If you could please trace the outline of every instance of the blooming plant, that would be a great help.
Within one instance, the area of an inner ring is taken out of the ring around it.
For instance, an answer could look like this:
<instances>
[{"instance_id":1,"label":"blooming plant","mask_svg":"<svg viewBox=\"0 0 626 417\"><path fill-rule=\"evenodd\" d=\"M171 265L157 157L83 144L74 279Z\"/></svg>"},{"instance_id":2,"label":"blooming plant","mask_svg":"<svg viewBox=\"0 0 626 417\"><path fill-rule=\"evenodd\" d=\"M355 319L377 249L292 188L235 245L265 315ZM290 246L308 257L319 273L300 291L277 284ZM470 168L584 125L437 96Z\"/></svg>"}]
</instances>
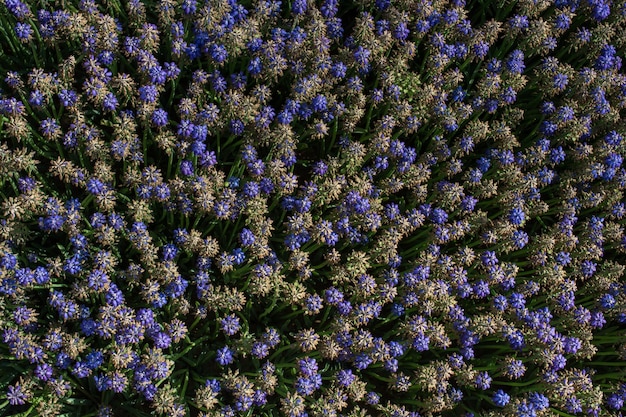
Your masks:
<instances>
[{"instance_id":1,"label":"blooming plant","mask_svg":"<svg viewBox=\"0 0 626 417\"><path fill-rule=\"evenodd\" d=\"M626 75L621 65L626 51L626 2L622 0L366 0L355 2L332 0L70 0L44 1L0 0L0 414L10 416L399 416L622 416L626 410L626 165Z\"/></svg>"}]
</instances>

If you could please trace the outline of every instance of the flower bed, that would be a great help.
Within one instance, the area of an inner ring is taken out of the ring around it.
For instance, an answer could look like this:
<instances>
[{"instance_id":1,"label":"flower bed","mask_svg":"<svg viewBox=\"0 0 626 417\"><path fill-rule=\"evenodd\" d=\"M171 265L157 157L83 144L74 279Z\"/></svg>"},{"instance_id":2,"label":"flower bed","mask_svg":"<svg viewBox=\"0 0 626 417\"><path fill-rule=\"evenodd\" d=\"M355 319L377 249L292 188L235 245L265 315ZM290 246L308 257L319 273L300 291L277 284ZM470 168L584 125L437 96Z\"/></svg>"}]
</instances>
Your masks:
<instances>
[{"instance_id":1,"label":"flower bed","mask_svg":"<svg viewBox=\"0 0 626 417\"><path fill-rule=\"evenodd\" d=\"M626 76L622 68L626 39L626 2L603 0L402 1L220 0L1 1L0 13L0 414L14 416L517 416L622 416L626 398L625 153Z\"/></svg>"}]
</instances>

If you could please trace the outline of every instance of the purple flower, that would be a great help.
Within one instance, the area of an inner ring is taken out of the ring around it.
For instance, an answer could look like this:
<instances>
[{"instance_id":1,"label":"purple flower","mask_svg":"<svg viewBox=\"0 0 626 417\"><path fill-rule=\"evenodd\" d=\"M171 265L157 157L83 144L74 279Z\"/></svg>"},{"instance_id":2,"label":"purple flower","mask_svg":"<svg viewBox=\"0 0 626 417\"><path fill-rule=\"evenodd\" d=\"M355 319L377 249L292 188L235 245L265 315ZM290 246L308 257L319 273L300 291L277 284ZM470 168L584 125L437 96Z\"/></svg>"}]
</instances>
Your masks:
<instances>
[{"instance_id":1,"label":"purple flower","mask_svg":"<svg viewBox=\"0 0 626 417\"><path fill-rule=\"evenodd\" d=\"M45 100L45 97L42 92L38 90L35 90L31 92L30 97L28 101L31 106L36 107L41 107Z\"/></svg>"},{"instance_id":2,"label":"purple flower","mask_svg":"<svg viewBox=\"0 0 626 417\"><path fill-rule=\"evenodd\" d=\"M525 346L525 341L523 333L519 330L516 330L506 335L506 338L510 345L512 349L516 350L517 351L521 351Z\"/></svg>"},{"instance_id":3,"label":"purple flower","mask_svg":"<svg viewBox=\"0 0 626 417\"><path fill-rule=\"evenodd\" d=\"M410 31L408 27L406 22L402 21L402 22L398 23L393 32L393 36L397 39L401 41L405 40L409 37Z\"/></svg>"},{"instance_id":4,"label":"purple flower","mask_svg":"<svg viewBox=\"0 0 626 417\"><path fill-rule=\"evenodd\" d=\"M29 396L27 394L19 383L14 385L10 385L7 390L6 397L9 402L9 404L14 405L24 405L28 399Z\"/></svg>"},{"instance_id":5,"label":"purple flower","mask_svg":"<svg viewBox=\"0 0 626 417\"><path fill-rule=\"evenodd\" d=\"M481 255L481 260L484 266L494 266L498 264L500 260L498 260L495 252L493 251L484 251Z\"/></svg>"},{"instance_id":6,"label":"purple flower","mask_svg":"<svg viewBox=\"0 0 626 417\"><path fill-rule=\"evenodd\" d=\"M505 374L509 377L513 379L517 379L522 377L525 373L526 367L521 360L516 359L510 361L505 368Z\"/></svg>"},{"instance_id":7,"label":"purple flower","mask_svg":"<svg viewBox=\"0 0 626 417\"><path fill-rule=\"evenodd\" d=\"M626 399L626 395L617 393L612 393L614 394L609 395L606 401L609 408L616 410L617 410L621 409L624 405L625 399Z\"/></svg>"},{"instance_id":8,"label":"purple flower","mask_svg":"<svg viewBox=\"0 0 626 417\"><path fill-rule=\"evenodd\" d=\"M111 283L109 290L105 294L105 302L109 305L114 307L122 305L124 302L124 296L122 292L115 283Z\"/></svg>"},{"instance_id":9,"label":"purple flower","mask_svg":"<svg viewBox=\"0 0 626 417\"><path fill-rule=\"evenodd\" d=\"M523 224L525 220L525 214L522 208L520 207L515 207L509 211L508 218L510 222L514 225L518 226Z\"/></svg>"},{"instance_id":10,"label":"purple flower","mask_svg":"<svg viewBox=\"0 0 626 417\"><path fill-rule=\"evenodd\" d=\"M619 146L619 145L623 140L623 136L617 132L613 130L606 134L604 138L604 142L609 145L612 146Z\"/></svg>"},{"instance_id":11,"label":"purple flower","mask_svg":"<svg viewBox=\"0 0 626 417\"><path fill-rule=\"evenodd\" d=\"M351 372L353 371L349 369L345 370L341 369L336 375L337 381L341 386L347 387L351 385L357 377Z\"/></svg>"},{"instance_id":12,"label":"purple flower","mask_svg":"<svg viewBox=\"0 0 626 417\"><path fill-rule=\"evenodd\" d=\"M340 61L333 64L330 71L331 75L336 78L341 79L346 76L347 70L347 66L342 62Z\"/></svg>"},{"instance_id":13,"label":"purple flower","mask_svg":"<svg viewBox=\"0 0 626 417\"><path fill-rule=\"evenodd\" d=\"M320 312L323 306L322 299L316 294L315 294L308 296L305 300L305 305L306 313L309 314L316 314Z\"/></svg>"},{"instance_id":14,"label":"purple flower","mask_svg":"<svg viewBox=\"0 0 626 417\"><path fill-rule=\"evenodd\" d=\"M270 348L272 348L276 346L280 343L280 337L276 329L272 328L268 328L263 334L263 340L268 344Z\"/></svg>"},{"instance_id":15,"label":"purple flower","mask_svg":"<svg viewBox=\"0 0 626 417\"><path fill-rule=\"evenodd\" d=\"M495 405L501 407L503 407L508 404L510 400L510 396L502 390L500 389L493 394L492 399Z\"/></svg>"},{"instance_id":16,"label":"purple flower","mask_svg":"<svg viewBox=\"0 0 626 417\"><path fill-rule=\"evenodd\" d=\"M432 210L429 216L429 217L433 223L438 224L442 224L446 222L448 218L448 214L442 209L438 207L437 207L433 209Z\"/></svg>"},{"instance_id":17,"label":"purple flower","mask_svg":"<svg viewBox=\"0 0 626 417\"><path fill-rule=\"evenodd\" d=\"M268 128L275 116L275 110L270 106L264 106L261 110L255 117L255 122L257 126L262 129Z\"/></svg>"},{"instance_id":18,"label":"purple flower","mask_svg":"<svg viewBox=\"0 0 626 417\"><path fill-rule=\"evenodd\" d=\"M180 168L181 174L187 177L192 176L194 172L194 170L193 163L189 160L182 160L180 164Z\"/></svg>"},{"instance_id":19,"label":"purple flower","mask_svg":"<svg viewBox=\"0 0 626 417\"><path fill-rule=\"evenodd\" d=\"M314 97L311 104L311 108L316 112L324 112L327 108L327 100L325 96L321 95L316 95L318 96Z\"/></svg>"},{"instance_id":20,"label":"purple flower","mask_svg":"<svg viewBox=\"0 0 626 417\"><path fill-rule=\"evenodd\" d=\"M473 45L472 46L472 52L480 59L482 59L486 57L489 51L489 44L483 41L480 41Z\"/></svg>"},{"instance_id":21,"label":"purple flower","mask_svg":"<svg viewBox=\"0 0 626 417\"><path fill-rule=\"evenodd\" d=\"M566 364L567 366L567 361L565 357L561 354L556 354L552 360L551 364L550 369L554 371L558 371L565 368Z\"/></svg>"},{"instance_id":22,"label":"purple flower","mask_svg":"<svg viewBox=\"0 0 626 417\"><path fill-rule=\"evenodd\" d=\"M148 103L152 103L156 101L158 96L157 86L153 85L145 85L147 86L142 86L138 88L139 96L140 100L141 100Z\"/></svg>"},{"instance_id":23,"label":"purple flower","mask_svg":"<svg viewBox=\"0 0 626 417\"><path fill-rule=\"evenodd\" d=\"M107 187L106 186L103 182L96 178L92 178L87 181L86 186L87 191L95 195L99 195L105 192L106 192Z\"/></svg>"},{"instance_id":24,"label":"purple flower","mask_svg":"<svg viewBox=\"0 0 626 417\"><path fill-rule=\"evenodd\" d=\"M18 38L22 41L28 41L32 38L33 30L30 24L21 22L18 22L15 27L15 32Z\"/></svg>"},{"instance_id":25,"label":"purple flower","mask_svg":"<svg viewBox=\"0 0 626 417\"><path fill-rule=\"evenodd\" d=\"M113 93L109 92L105 96L103 100L102 105L103 110L110 112L112 112L116 110L118 105L119 104L117 99Z\"/></svg>"},{"instance_id":26,"label":"purple flower","mask_svg":"<svg viewBox=\"0 0 626 417\"><path fill-rule=\"evenodd\" d=\"M357 354L354 360L354 364L357 369L362 370L367 368L373 361L373 360L368 354L364 353L360 353L358 354Z\"/></svg>"},{"instance_id":27,"label":"purple flower","mask_svg":"<svg viewBox=\"0 0 626 417\"><path fill-rule=\"evenodd\" d=\"M62 105L66 107L72 107L78 100L78 96L74 90L70 90L62 89L59 93L59 101L60 99Z\"/></svg>"},{"instance_id":28,"label":"purple flower","mask_svg":"<svg viewBox=\"0 0 626 417\"><path fill-rule=\"evenodd\" d=\"M489 388L491 384L492 380L492 379L488 373L488 372L484 371L478 373L474 381L475 386L479 389L484 390L490 389Z\"/></svg>"},{"instance_id":29,"label":"purple flower","mask_svg":"<svg viewBox=\"0 0 626 417\"><path fill-rule=\"evenodd\" d=\"M513 244L515 248L520 249L524 248L528 243L529 242L529 238L528 234L524 231L520 230L517 230L512 234L511 239Z\"/></svg>"},{"instance_id":30,"label":"purple flower","mask_svg":"<svg viewBox=\"0 0 626 417\"><path fill-rule=\"evenodd\" d=\"M337 289L333 287L329 287L325 292L325 300L330 304L335 305L340 302L343 301L344 297L342 292L341 292Z\"/></svg>"},{"instance_id":31,"label":"purple flower","mask_svg":"<svg viewBox=\"0 0 626 417\"><path fill-rule=\"evenodd\" d=\"M162 246L162 259L165 261L171 261L175 259L175 258L178 254L178 249L176 245L169 243Z\"/></svg>"},{"instance_id":32,"label":"purple flower","mask_svg":"<svg viewBox=\"0 0 626 417\"><path fill-rule=\"evenodd\" d=\"M534 408L526 402L523 402L517 406L516 415L516 417L535 417L538 415L537 414Z\"/></svg>"},{"instance_id":33,"label":"purple flower","mask_svg":"<svg viewBox=\"0 0 626 417\"><path fill-rule=\"evenodd\" d=\"M393 303L391 307L391 313L397 317L401 317L405 312L405 308L402 304L398 303Z\"/></svg>"},{"instance_id":34,"label":"purple flower","mask_svg":"<svg viewBox=\"0 0 626 417\"><path fill-rule=\"evenodd\" d=\"M51 118L48 118L41 121L40 126L41 133L46 137L49 138L53 137L58 134L60 130L60 126L56 120Z\"/></svg>"},{"instance_id":35,"label":"purple flower","mask_svg":"<svg viewBox=\"0 0 626 417\"><path fill-rule=\"evenodd\" d=\"M518 310L525 308L526 300L523 294L519 293L512 293L509 297L509 302L513 308L514 308Z\"/></svg>"},{"instance_id":36,"label":"purple flower","mask_svg":"<svg viewBox=\"0 0 626 417\"><path fill-rule=\"evenodd\" d=\"M216 360L219 365L224 366L228 365L234 362L234 360L233 351L227 346L222 347L224 348L218 349L217 353Z\"/></svg>"},{"instance_id":37,"label":"purple flower","mask_svg":"<svg viewBox=\"0 0 626 417\"><path fill-rule=\"evenodd\" d=\"M549 401L549 399L544 395L537 392L534 392L529 395L529 401L534 408L538 411L541 411L546 409L550 406Z\"/></svg>"},{"instance_id":38,"label":"purple flower","mask_svg":"<svg viewBox=\"0 0 626 417\"><path fill-rule=\"evenodd\" d=\"M590 324L592 328L601 328L606 324L606 320L603 313L599 311L596 311L591 313Z\"/></svg>"},{"instance_id":39,"label":"purple flower","mask_svg":"<svg viewBox=\"0 0 626 417\"><path fill-rule=\"evenodd\" d=\"M308 377L315 375L318 371L318 366L316 360L313 358L306 357L298 361L298 365L299 369L303 376Z\"/></svg>"},{"instance_id":40,"label":"purple flower","mask_svg":"<svg viewBox=\"0 0 626 417\"><path fill-rule=\"evenodd\" d=\"M597 265L596 263L590 260L584 260L581 264L581 271L583 275L585 278L589 278L595 274Z\"/></svg>"},{"instance_id":41,"label":"purple flower","mask_svg":"<svg viewBox=\"0 0 626 417\"><path fill-rule=\"evenodd\" d=\"M516 74L522 74L525 69L524 59L524 55L522 51L517 49L510 53L506 62L506 67L511 73Z\"/></svg>"},{"instance_id":42,"label":"purple flower","mask_svg":"<svg viewBox=\"0 0 626 417\"><path fill-rule=\"evenodd\" d=\"M155 127L163 127L167 125L168 121L168 112L161 108L156 108L151 116L151 120Z\"/></svg>"},{"instance_id":43,"label":"purple flower","mask_svg":"<svg viewBox=\"0 0 626 417\"><path fill-rule=\"evenodd\" d=\"M23 20L31 14L31 12L27 4L24 3L19 0L7 0L5 3L8 10L12 14L19 20Z\"/></svg>"},{"instance_id":44,"label":"purple flower","mask_svg":"<svg viewBox=\"0 0 626 417\"><path fill-rule=\"evenodd\" d=\"M311 395L315 391L320 388L322 384L322 380L321 375L315 374L310 377L306 378L301 377L297 378L295 386L298 393L305 396Z\"/></svg>"},{"instance_id":45,"label":"purple flower","mask_svg":"<svg viewBox=\"0 0 626 417\"><path fill-rule=\"evenodd\" d=\"M565 400L565 407L566 411L573 414L577 414L582 412L583 411L581 402L578 398L574 397L570 397Z\"/></svg>"},{"instance_id":46,"label":"purple flower","mask_svg":"<svg viewBox=\"0 0 626 417\"><path fill-rule=\"evenodd\" d=\"M239 331L240 327L240 321L238 317L232 314L221 320L221 328L224 332L226 334L230 336L234 335Z\"/></svg>"},{"instance_id":47,"label":"purple flower","mask_svg":"<svg viewBox=\"0 0 626 417\"><path fill-rule=\"evenodd\" d=\"M599 70L609 70L613 68L617 69L621 68L621 58L616 55L616 49L613 45L607 44L602 47L600 54L595 63L595 68Z\"/></svg>"},{"instance_id":48,"label":"purple flower","mask_svg":"<svg viewBox=\"0 0 626 417\"><path fill-rule=\"evenodd\" d=\"M52 366L47 363L41 363L43 364L38 364L34 372L35 376L42 381L47 381L51 378L53 373L53 369Z\"/></svg>"},{"instance_id":49,"label":"purple flower","mask_svg":"<svg viewBox=\"0 0 626 417\"><path fill-rule=\"evenodd\" d=\"M260 359L267 357L269 353L269 347L267 344L260 342L254 342L251 348L251 353L255 358Z\"/></svg>"},{"instance_id":50,"label":"purple flower","mask_svg":"<svg viewBox=\"0 0 626 417\"><path fill-rule=\"evenodd\" d=\"M389 353L392 357L396 358L403 355L405 353L405 349L403 344L399 342L395 341L391 341L388 345L389 349Z\"/></svg>"},{"instance_id":51,"label":"purple flower","mask_svg":"<svg viewBox=\"0 0 626 417\"><path fill-rule=\"evenodd\" d=\"M529 26L529 20L527 16L523 15L514 15L513 17L509 18L507 22L509 27L513 29L524 30L522 29L527 29Z\"/></svg>"},{"instance_id":52,"label":"purple flower","mask_svg":"<svg viewBox=\"0 0 626 417\"><path fill-rule=\"evenodd\" d=\"M614 296L608 293L605 293L600 297L599 302L600 306L604 309L609 309L613 308L616 304L616 300Z\"/></svg>"},{"instance_id":53,"label":"purple flower","mask_svg":"<svg viewBox=\"0 0 626 417\"><path fill-rule=\"evenodd\" d=\"M305 13L308 7L308 5L307 4L308 0L294 0L292 4L291 10L293 14L297 15L301 15Z\"/></svg>"},{"instance_id":54,"label":"purple flower","mask_svg":"<svg viewBox=\"0 0 626 417\"><path fill-rule=\"evenodd\" d=\"M610 4L603 1L593 0L595 1L589 1L592 7L592 15L595 20L600 21L604 20L609 17L611 12L610 8Z\"/></svg>"},{"instance_id":55,"label":"purple flower","mask_svg":"<svg viewBox=\"0 0 626 417\"><path fill-rule=\"evenodd\" d=\"M430 338L422 333L423 332L419 332L417 336L414 338L411 346L418 352L420 352L427 351L429 348Z\"/></svg>"},{"instance_id":56,"label":"purple flower","mask_svg":"<svg viewBox=\"0 0 626 417\"><path fill-rule=\"evenodd\" d=\"M228 57L228 52L225 46L220 44L212 44L209 48L209 53L212 59L216 61L218 63L223 63Z\"/></svg>"},{"instance_id":57,"label":"purple flower","mask_svg":"<svg viewBox=\"0 0 626 417\"><path fill-rule=\"evenodd\" d=\"M239 236L241 244L245 247L251 246L255 241L255 237L253 233L250 229L246 228L243 228Z\"/></svg>"},{"instance_id":58,"label":"purple flower","mask_svg":"<svg viewBox=\"0 0 626 417\"><path fill-rule=\"evenodd\" d=\"M326 174L328 168L326 164L322 161L317 161L313 166L313 174L318 176L322 176Z\"/></svg>"}]
</instances>

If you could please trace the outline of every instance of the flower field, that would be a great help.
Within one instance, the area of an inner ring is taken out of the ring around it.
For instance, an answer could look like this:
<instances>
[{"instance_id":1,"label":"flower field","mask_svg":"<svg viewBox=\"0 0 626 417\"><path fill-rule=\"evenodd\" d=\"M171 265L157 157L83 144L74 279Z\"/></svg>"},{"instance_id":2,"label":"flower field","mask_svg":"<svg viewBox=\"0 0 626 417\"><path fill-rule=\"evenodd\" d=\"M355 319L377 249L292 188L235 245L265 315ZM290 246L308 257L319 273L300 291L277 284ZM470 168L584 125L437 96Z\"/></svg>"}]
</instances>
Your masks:
<instances>
[{"instance_id":1,"label":"flower field","mask_svg":"<svg viewBox=\"0 0 626 417\"><path fill-rule=\"evenodd\" d=\"M596 0L54 0L0 0L0 416L43 417L231 417L626 416L626 70L626 1Z\"/></svg>"}]
</instances>

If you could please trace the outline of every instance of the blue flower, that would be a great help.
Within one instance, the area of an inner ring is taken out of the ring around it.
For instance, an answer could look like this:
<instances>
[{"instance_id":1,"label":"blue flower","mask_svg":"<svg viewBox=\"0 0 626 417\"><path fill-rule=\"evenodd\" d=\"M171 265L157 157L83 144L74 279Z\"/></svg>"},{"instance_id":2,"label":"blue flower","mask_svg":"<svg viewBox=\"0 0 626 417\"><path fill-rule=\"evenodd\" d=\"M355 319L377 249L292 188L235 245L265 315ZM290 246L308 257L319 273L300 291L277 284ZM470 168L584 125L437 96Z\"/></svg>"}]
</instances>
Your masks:
<instances>
[{"instance_id":1,"label":"blue flower","mask_svg":"<svg viewBox=\"0 0 626 417\"><path fill-rule=\"evenodd\" d=\"M269 353L269 347L266 343L260 342L254 342L251 348L251 353L255 358L260 359L265 358Z\"/></svg>"},{"instance_id":2,"label":"blue flower","mask_svg":"<svg viewBox=\"0 0 626 417\"><path fill-rule=\"evenodd\" d=\"M518 226L523 224L525 220L525 215L524 210L520 207L515 207L509 211L508 218L510 222L514 225Z\"/></svg>"},{"instance_id":3,"label":"blue flower","mask_svg":"<svg viewBox=\"0 0 626 417\"><path fill-rule=\"evenodd\" d=\"M312 376L318 372L318 366L317 361L313 358L306 357L298 361L298 365L299 369L303 376L308 377Z\"/></svg>"},{"instance_id":4,"label":"blue flower","mask_svg":"<svg viewBox=\"0 0 626 417\"><path fill-rule=\"evenodd\" d=\"M218 349L217 353L216 360L219 365L224 366L228 365L234 362L234 360L233 351L227 346L222 347L224 348Z\"/></svg>"},{"instance_id":5,"label":"blue flower","mask_svg":"<svg viewBox=\"0 0 626 417\"><path fill-rule=\"evenodd\" d=\"M511 239L513 244L516 249L521 249L525 247L528 243L529 242L529 238L528 234L524 231L520 230L517 230L512 233Z\"/></svg>"},{"instance_id":6,"label":"blue flower","mask_svg":"<svg viewBox=\"0 0 626 417\"><path fill-rule=\"evenodd\" d=\"M45 382L51 379L53 373L53 369L52 366L47 363L41 363L43 364L38 364L36 368L35 367L34 375L40 380Z\"/></svg>"},{"instance_id":7,"label":"blue flower","mask_svg":"<svg viewBox=\"0 0 626 417\"><path fill-rule=\"evenodd\" d=\"M429 217L433 223L438 224L442 224L446 222L448 218L448 214L442 209L438 207L437 207L433 209L432 210L429 216Z\"/></svg>"},{"instance_id":8,"label":"blue flower","mask_svg":"<svg viewBox=\"0 0 626 417\"><path fill-rule=\"evenodd\" d=\"M525 402L523 402L517 406L516 413L516 417L536 417L537 415L536 411L535 410L532 406Z\"/></svg>"},{"instance_id":9,"label":"blue flower","mask_svg":"<svg viewBox=\"0 0 626 417\"><path fill-rule=\"evenodd\" d=\"M398 40L402 41L406 40L409 36L410 35L410 31L408 27L406 22L402 21L398 23L394 29L393 34L394 38L398 39Z\"/></svg>"},{"instance_id":10,"label":"blue flower","mask_svg":"<svg viewBox=\"0 0 626 417\"><path fill-rule=\"evenodd\" d=\"M510 396L502 390L500 389L493 394L492 399L495 405L501 407L503 407L508 404L510 400Z\"/></svg>"},{"instance_id":11,"label":"blue flower","mask_svg":"<svg viewBox=\"0 0 626 417\"><path fill-rule=\"evenodd\" d=\"M9 385L6 393L6 397L10 405L16 406L20 405L24 405L29 398L29 395L26 390L25 391L19 383L14 385Z\"/></svg>"},{"instance_id":12,"label":"blue flower","mask_svg":"<svg viewBox=\"0 0 626 417\"><path fill-rule=\"evenodd\" d=\"M597 265L596 263L590 260L583 260L581 264L581 271L583 275L585 278L589 278L595 274Z\"/></svg>"},{"instance_id":13,"label":"blue flower","mask_svg":"<svg viewBox=\"0 0 626 417\"><path fill-rule=\"evenodd\" d=\"M308 7L308 5L307 4L308 0L294 0L292 4L291 10L293 14L297 15L301 15L305 13Z\"/></svg>"},{"instance_id":14,"label":"blue flower","mask_svg":"<svg viewBox=\"0 0 626 417\"><path fill-rule=\"evenodd\" d=\"M479 372L475 378L474 383L477 388L482 390L486 390L489 389L490 385L491 385L492 379L488 373L488 372L484 371L483 372Z\"/></svg>"},{"instance_id":15,"label":"blue flower","mask_svg":"<svg viewBox=\"0 0 626 417\"><path fill-rule=\"evenodd\" d=\"M511 73L516 74L522 74L525 69L524 59L524 55L522 51L517 49L510 53L506 62L506 67Z\"/></svg>"},{"instance_id":16,"label":"blue flower","mask_svg":"<svg viewBox=\"0 0 626 417\"><path fill-rule=\"evenodd\" d=\"M609 309L613 308L616 304L616 300L614 296L608 293L605 293L600 297L599 302L600 306L604 309Z\"/></svg>"},{"instance_id":17,"label":"blue flower","mask_svg":"<svg viewBox=\"0 0 626 417\"><path fill-rule=\"evenodd\" d=\"M358 354L357 354L354 360L354 364L357 369L362 370L366 369L373 361L373 360L368 354L364 353L360 353Z\"/></svg>"},{"instance_id":18,"label":"blue flower","mask_svg":"<svg viewBox=\"0 0 626 417\"><path fill-rule=\"evenodd\" d=\"M578 398L574 397L570 397L565 400L565 407L566 411L573 414L577 414L583 412L582 403Z\"/></svg>"},{"instance_id":19,"label":"blue flower","mask_svg":"<svg viewBox=\"0 0 626 417\"><path fill-rule=\"evenodd\" d=\"M105 96L103 100L102 105L103 110L110 112L112 112L116 110L118 105L119 104L117 99L113 93L109 92Z\"/></svg>"},{"instance_id":20,"label":"blue flower","mask_svg":"<svg viewBox=\"0 0 626 417\"><path fill-rule=\"evenodd\" d=\"M240 321L238 317L232 314L221 320L220 325L221 323L221 328L224 332L226 334L230 336L234 335L239 331L240 327Z\"/></svg>"},{"instance_id":21,"label":"blue flower","mask_svg":"<svg viewBox=\"0 0 626 417\"><path fill-rule=\"evenodd\" d=\"M27 23L19 22L15 25L15 35L16 33L18 39L22 41L26 41L30 40L33 35L33 29L31 25Z\"/></svg>"},{"instance_id":22,"label":"blue flower","mask_svg":"<svg viewBox=\"0 0 626 417\"><path fill-rule=\"evenodd\" d=\"M430 338L422 333L421 331L416 337L414 337L413 341L411 346L418 352L421 352L429 350L429 348Z\"/></svg>"},{"instance_id":23,"label":"blue flower","mask_svg":"<svg viewBox=\"0 0 626 417\"><path fill-rule=\"evenodd\" d=\"M611 12L610 8L610 4L606 3L603 1L594 0L589 2L592 6L592 15L594 19L598 21L602 21L609 17Z\"/></svg>"},{"instance_id":24,"label":"blue flower","mask_svg":"<svg viewBox=\"0 0 626 417\"><path fill-rule=\"evenodd\" d=\"M624 405L625 399L626 399L626 395L617 393L613 393L606 398L606 402L609 408L616 410L620 410Z\"/></svg>"},{"instance_id":25,"label":"blue flower","mask_svg":"<svg viewBox=\"0 0 626 417\"><path fill-rule=\"evenodd\" d=\"M151 103L155 102L157 100L158 94L157 87L154 85L145 85L138 88L139 96L140 100L145 101L143 102Z\"/></svg>"},{"instance_id":26,"label":"blue flower","mask_svg":"<svg viewBox=\"0 0 626 417\"><path fill-rule=\"evenodd\" d=\"M339 61L331 65L330 74L334 77L340 79L344 78L347 72L347 67L343 62Z\"/></svg>"},{"instance_id":27,"label":"blue flower","mask_svg":"<svg viewBox=\"0 0 626 417\"><path fill-rule=\"evenodd\" d=\"M154 126L159 127L163 127L167 125L168 121L168 112L161 108L156 108L151 116L151 120Z\"/></svg>"}]
</instances>

